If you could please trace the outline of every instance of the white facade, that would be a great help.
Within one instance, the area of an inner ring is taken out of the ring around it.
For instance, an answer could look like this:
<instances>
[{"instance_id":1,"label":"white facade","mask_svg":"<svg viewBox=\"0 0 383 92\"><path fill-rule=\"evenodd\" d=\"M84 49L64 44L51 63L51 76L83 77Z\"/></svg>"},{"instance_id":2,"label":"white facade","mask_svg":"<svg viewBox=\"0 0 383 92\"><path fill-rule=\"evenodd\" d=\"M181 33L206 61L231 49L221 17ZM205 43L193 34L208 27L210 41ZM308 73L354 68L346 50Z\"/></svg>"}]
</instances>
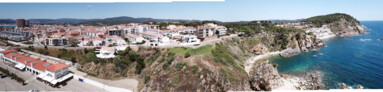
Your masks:
<instances>
[{"instance_id":1,"label":"white facade","mask_svg":"<svg viewBox=\"0 0 383 92\"><path fill-rule=\"evenodd\" d=\"M324 25L320 28L312 28L306 31L306 33L312 32L318 39L324 39L333 37L337 36L331 31L332 30L328 28L327 25Z\"/></svg>"}]
</instances>

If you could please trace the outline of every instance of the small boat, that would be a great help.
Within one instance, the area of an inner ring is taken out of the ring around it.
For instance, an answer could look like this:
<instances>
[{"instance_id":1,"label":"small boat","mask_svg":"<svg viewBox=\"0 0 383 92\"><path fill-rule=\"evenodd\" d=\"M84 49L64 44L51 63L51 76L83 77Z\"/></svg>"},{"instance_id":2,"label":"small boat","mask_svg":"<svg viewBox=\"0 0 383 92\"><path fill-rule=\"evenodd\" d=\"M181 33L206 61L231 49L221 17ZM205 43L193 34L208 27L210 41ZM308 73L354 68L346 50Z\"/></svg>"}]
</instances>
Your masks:
<instances>
[{"instance_id":1,"label":"small boat","mask_svg":"<svg viewBox=\"0 0 383 92\"><path fill-rule=\"evenodd\" d=\"M378 39L379 41L383 41L383 39Z\"/></svg>"},{"instance_id":2,"label":"small boat","mask_svg":"<svg viewBox=\"0 0 383 92\"><path fill-rule=\"evenodd\" d=\"M317 55L313 55L313 57L319 57Z\"/></svg>"},{"instance_id":3,"label":"small boat","mask_svg":"<svg viewBox=\"0 0 383 92\"><path fill-rule=\"evenodd\" d=\"M323 54L324 53L320 53L318 54L322 56Z\"/></svg>"}]
</instances>

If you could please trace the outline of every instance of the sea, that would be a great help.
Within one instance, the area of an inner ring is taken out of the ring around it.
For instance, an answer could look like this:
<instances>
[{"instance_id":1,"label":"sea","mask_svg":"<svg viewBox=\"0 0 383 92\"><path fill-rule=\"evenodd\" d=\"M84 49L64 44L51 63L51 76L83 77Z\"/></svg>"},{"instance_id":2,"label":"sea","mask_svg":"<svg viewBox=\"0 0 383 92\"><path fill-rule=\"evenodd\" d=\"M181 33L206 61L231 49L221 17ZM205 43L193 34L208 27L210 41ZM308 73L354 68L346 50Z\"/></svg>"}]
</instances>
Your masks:
<instances>
[{"instance_id":1,"label":"sea","mask_svg":"<svg viewBox=\"0 0 383 92\"><path fill-rule=\"evenodd\" d=\"M279 64L277 68L280 74L285 74L292 75L301 76L308 73L315 72L319 72L323 75L322 77L322 81L328 88L333 89L339 88L338 83L343 83L354 88L359 84L368 89L383 89L383 42L378 40L383 38L383 21L361 21L361 24L370 29L365 31L368 33L355 36L343 37L339 37L327 39L324 40L326 46L319 49L306 52L290 57L286 58L279 56L275 56L268 59L271 63Z\"/></svg>"}]
</instances>

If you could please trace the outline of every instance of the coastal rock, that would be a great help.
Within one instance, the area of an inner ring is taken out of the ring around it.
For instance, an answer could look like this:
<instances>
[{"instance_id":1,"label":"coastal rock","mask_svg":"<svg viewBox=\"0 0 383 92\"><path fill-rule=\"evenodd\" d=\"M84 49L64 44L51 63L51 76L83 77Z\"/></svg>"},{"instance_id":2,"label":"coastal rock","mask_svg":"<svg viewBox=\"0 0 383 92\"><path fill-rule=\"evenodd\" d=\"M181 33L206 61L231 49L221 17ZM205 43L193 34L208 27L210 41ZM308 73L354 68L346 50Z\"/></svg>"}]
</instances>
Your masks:
<instances>
[{"instance_id":1,"label":"coastal rock","mask_svg":"<svg viewBox=\"0 0 383 92\"><path fill-rule=\"evenodd\" d=\"M293 56L302 52L300 50L299 48L291 49L293 48L289 48L285 50L279 55L283 57L288 57Z\"/></svg>"},{"instance_id":2,"label":"coastal rock","mask_svg":"<svg viewBox=\"0 0 383 92\"><path fill-rule=\"evenodd\" d=\"M338 83L339 88L342 89L352 89L352 87L348 86L344 83Z\"/></svg>"},{"instance_id":3,"label":"coastal rock","mask_svg":"<svg viewBox=\"0 0 383 92\"><path fill-rule=\"evenodd\" d=\"M356 89L363 89L364 87L362 85L358 84Z\"/></svg>"},{"instance_id":4,"label":"coastal rock","mask_svg":"<svg viewBox=\"0 0 383 92\"><path fill-rule=\"evenodd\" d=\"M251 89L258 91L270 91L272 89L283 85L283 82L281 77L278 72L276 68L274 68L272 64L266 63L260 63L262 64L258 64L258 66L253 68L253 69L250 73L251 80L250 78Z\"/></svg>"},{"instance_id":5,"label":"coastal rock","mask_svg":"<svg viewBox=\"0 0 383 92\"><path fill-rule=\"evenodd\" d=\"M313 49L318 49L319 47L323 47L324 45L323 41L319 39L315 39L317 38L313 35L306 35L305 34L304 39L302 39L298 40L298 45L300 49L301 52L306 52Z\"/></svg>"},{"instance_id":6,"label":"coastal rock","mask_svg":"<svg viewBox=\"0 0 383 92\"><path fill-rule=\"evenodd\" d=\"M352 87L347 85L344 83L338 83L339 88L342 89L354 89ZM357 89L363 89L364 87L362 85L358 84L356 88Z\"/></svg>"},{"instance_id":7,"label":"coastal rock","mask_svg":"<svg viewBox=\"0 0 383 92\"><path fill-rule=\"evenodd\" d=\"M308 73L310 74L304 76L303 78L304 79L299 82L300 86L297 88L304 90L315 90L324 89L325 87L325 86L322 82L322 78L323 74L321 72L317 71L316 71L312 73Z\"/></svg>"}]
</instances>

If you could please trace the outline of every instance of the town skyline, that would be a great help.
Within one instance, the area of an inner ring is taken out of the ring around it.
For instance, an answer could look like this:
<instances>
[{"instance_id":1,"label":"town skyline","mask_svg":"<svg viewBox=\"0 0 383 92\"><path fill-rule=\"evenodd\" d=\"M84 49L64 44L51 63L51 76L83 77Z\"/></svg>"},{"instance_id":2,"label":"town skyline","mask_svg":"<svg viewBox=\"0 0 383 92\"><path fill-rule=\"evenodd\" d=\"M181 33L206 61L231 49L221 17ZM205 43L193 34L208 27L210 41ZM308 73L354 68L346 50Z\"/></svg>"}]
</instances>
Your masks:
<instances>
[{"instance_id":1,"label":"town skyline","mask_svg":"<svg viewBox=\"0 0 383 92\"><path fill-rule=\"evenodd\" d=\"M266 1L230 0L224 0L226 1L210 2L162 2L140 3L74 3L76 4L68 3L30 3L26 4L20 3L0 3L0 10L7 12L0 17L0 19L17 19L21 18L26 19L59 19L63 18L86 19L101 19L114 17L127 16L137 18L173 19L202 20L215 20L225 22L227 22L261 20L292 20L308 18L314 16L335 13L346 13L352 15L357 19L363 21L383 20L383 11L379 11L378 9L383 7L378 4L383 1L367 2L360 0L316 1L303 1L299 0L287 1L278 0ZM354 6L360 6L358 7L352 7Z\"/></svg>"}]
</instances>

